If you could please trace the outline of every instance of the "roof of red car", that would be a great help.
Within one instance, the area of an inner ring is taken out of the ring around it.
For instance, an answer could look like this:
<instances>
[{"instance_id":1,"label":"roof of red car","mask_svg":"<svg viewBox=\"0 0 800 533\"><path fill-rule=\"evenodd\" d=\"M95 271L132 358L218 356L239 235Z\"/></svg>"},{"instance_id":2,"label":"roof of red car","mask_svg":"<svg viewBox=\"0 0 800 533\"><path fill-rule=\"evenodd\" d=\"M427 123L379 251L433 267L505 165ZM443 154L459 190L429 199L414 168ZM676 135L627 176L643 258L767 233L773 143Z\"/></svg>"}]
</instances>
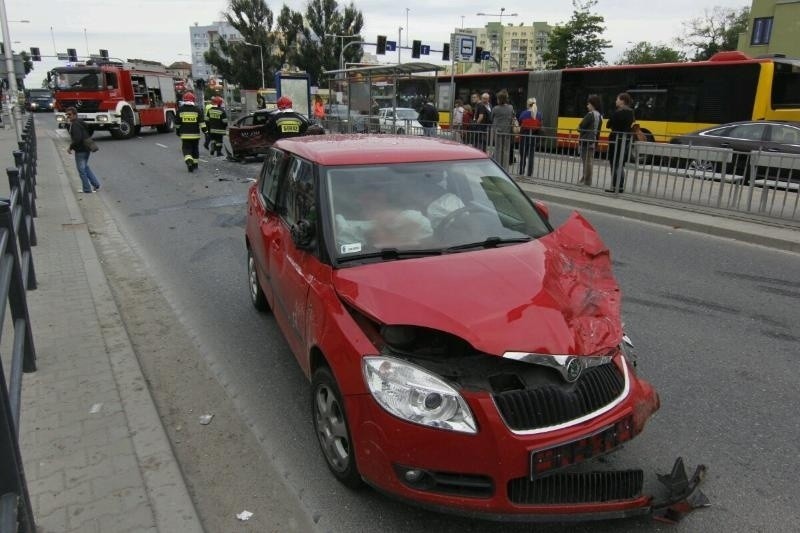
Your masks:
<instances>
[{"instance_id":1,"label":"roof of red car","mask_svg":"<svg viewBox=\"0 0 800 533\"><path fill-rule=\"evenodd\" d=\"M427 162L473 159L488 159L487 154L470 146L443 139L417 136L373 135L316 135L289 138L278 141L275 146L322 165L330 166L345 165Z\"/></svg>"}]
</instances>

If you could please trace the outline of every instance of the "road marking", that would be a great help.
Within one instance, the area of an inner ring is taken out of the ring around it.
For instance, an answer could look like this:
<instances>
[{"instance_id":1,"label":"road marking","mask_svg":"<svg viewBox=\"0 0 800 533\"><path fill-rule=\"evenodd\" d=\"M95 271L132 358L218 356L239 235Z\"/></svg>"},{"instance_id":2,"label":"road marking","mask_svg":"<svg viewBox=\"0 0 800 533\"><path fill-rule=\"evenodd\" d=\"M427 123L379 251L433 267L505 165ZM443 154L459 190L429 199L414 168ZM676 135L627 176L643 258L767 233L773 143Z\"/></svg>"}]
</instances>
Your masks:
<instances>
[{"instance_id":1,"label":"road marking","mask_svg":"<svg viewBox=\"0 0 800 533\"><path fill-rule=\"evenodd\" d=\"M155 143L157 147L158 146L163 148L167 148L169 147L165 145L160 143Z\"/></svg>"}]
</instances>

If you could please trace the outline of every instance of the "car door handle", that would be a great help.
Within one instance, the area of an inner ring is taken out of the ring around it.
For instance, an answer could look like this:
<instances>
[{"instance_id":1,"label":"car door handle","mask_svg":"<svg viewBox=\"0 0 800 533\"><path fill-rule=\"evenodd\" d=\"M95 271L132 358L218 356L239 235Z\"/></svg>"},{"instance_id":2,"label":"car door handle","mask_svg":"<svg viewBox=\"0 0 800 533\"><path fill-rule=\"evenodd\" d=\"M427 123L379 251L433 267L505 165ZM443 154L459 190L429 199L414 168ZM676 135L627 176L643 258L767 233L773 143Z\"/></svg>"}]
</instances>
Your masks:
<instances>
[{"instance_id":1,"label":"car door handle","mask_svg":"<svg viewBox=\"0 0 800 533\"><path fill-rule=\"evenodd\" d=\"M730 148L731 147L730 143L722 143L721 142L720 147L726 148Z\"/></svg>"}]
</instances>

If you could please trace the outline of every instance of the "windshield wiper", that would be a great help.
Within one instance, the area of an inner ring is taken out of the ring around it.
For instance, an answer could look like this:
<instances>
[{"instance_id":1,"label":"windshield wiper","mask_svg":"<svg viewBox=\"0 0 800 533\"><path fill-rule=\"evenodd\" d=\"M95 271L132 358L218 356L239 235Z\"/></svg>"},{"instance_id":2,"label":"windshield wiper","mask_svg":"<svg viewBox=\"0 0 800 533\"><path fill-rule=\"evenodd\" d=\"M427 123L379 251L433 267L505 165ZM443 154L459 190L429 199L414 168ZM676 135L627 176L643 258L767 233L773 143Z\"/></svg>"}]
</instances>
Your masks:
<instances>
[{"instance_id":1,"label":"windshield wiper","mask_svg":"<svg viewBox=\"0 0 800 533\"><path fill-rule=\"evenodd\" d=\"M443 253L448 253L482 248L486 249L491 248L495 248L501 245L528 242L533 239L530 237L504 238L493 236L481 241L452 246L445 249Z\"/></svg>"},{"instance_id":2,"label":"windshield wiper","mask_svg":"<svg viewBox=\"0 0 800 533\"><path fill-rule=\"evenodd\" d=\"M360 260L378 258L384 260L393 260L436 255L440 255L444 252L439 248L427 249L421 249L399 250L396 248L384 248L375 252L373 252L338 258L339 263Z\"/></svg>"}]
</instances>

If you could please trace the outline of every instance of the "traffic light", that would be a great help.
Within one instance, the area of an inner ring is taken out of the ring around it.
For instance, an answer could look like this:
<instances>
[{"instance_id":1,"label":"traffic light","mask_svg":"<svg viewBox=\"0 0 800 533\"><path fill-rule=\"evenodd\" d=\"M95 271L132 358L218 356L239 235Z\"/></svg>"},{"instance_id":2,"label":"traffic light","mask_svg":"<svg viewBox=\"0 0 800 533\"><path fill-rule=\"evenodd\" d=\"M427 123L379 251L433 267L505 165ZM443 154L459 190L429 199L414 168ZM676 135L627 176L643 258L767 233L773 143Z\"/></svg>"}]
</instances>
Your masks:
<instances>
[{"instance_id":1,"label":"traffic light","mask_svg":"<svg viewBox=\"0 0 800 533\"><path fill-rule=\"evenodd\" d=\"M483 51L482 47L475 47L475 53L474 62L476 63L480 63L482 59L482 55Z\"/></svg>"},{"instance_id":2,"label":"traffic light","mask_svg":"<svg viewBox=\"0 0 800 533\"><path fill-rule=\"evenodd\" d=\"M442 58L443 61L447 61L450 60L450 44L448 43L444 43L443 45Z\"/></svg>"},{"instance_id":3,"label":"traffic light","mask_svg":"<svg viewBox=\"0 0 800 533\"><path fill-rule=\"evenodd\" d=\"M386 49L386 45L387 37L382 35L378 35L377 37L377 41L376 54L379 55L385 55Z\"/></svg>"},{"instance_id":4,"label":"traffic light","mask_svg":"<svg viewBox=\"0 0 800 533\"><path fill-rule=\"evenodd\" d=\"M34 61L41 61L41 57L40 50L38 47L31 47L30 50L31 55L31 59Z\"/></svg>"},{"instance_id":5,"label":"traffic light","mask_svg":"<svg viewBox=\"0 0 800 533\"><path fill-rule=\"evenodd\" d=\"M72 48L68 48L67 50L68 60L71 62L77 62L78 60L77 53L76 49Z\"/></svg>"},{"instance_id":6,"label":"traffic light","mask_svg":"<svg viewBox=\"0 0 800 533\"><path fill-rule=\"evenodd\" d=\"M420 58L421 48L421 41L415 39L412 43L412 58Z\"/></svg>"},{"instance_id":7,"label":"traffic light","mask_svg":"<svg viewBox=\"0 0 800 533\"><path fill-rule=\"evenodd\" d=\"M108 50L104 49L100 49L99 51L102 58L108 60L109 58L109 54Z\"/></svg>"}]
</instances>

